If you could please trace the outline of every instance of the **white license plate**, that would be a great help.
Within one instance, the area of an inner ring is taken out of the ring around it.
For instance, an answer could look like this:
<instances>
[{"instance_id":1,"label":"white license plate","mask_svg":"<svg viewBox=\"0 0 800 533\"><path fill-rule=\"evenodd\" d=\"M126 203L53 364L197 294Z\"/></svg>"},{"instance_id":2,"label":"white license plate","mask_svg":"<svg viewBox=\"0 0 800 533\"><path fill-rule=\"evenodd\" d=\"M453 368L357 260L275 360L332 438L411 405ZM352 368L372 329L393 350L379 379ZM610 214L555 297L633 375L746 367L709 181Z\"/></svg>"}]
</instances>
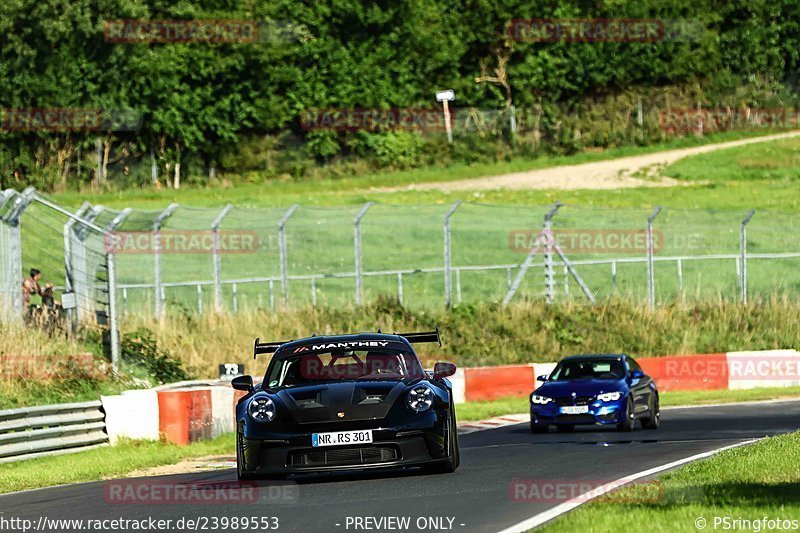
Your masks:
<instances>
[{"instance_id":1,"label":"white license plate","mask_svg":"<svg viewBox=\"0 0 800 533\"><path fill-rule=\"evenodd\" d=\"M580 406L563 406L559 409L561 414L584 414L589 412L589 405L582 405Z\"/></svg>"},{"instance_id":2,"label":"white license plate","mask_svg":"<svg viewBox=\"0 0 800 533\"><path fill-rule=\"evenodd\" d=\"M363 430L361 431L348 431L338 432L318 433L312 434L312 446L315 447L342 445L365 444L373 442L372 430Z\"/></svg>"}]
</instances>

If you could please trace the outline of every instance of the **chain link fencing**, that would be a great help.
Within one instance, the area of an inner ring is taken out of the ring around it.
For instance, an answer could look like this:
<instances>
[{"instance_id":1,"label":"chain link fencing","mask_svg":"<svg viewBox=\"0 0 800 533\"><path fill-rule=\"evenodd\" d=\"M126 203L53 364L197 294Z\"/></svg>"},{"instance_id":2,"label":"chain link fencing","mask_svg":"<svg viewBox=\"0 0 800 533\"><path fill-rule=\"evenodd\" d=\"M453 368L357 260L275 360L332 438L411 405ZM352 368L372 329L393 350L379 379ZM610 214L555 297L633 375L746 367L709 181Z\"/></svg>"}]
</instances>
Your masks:
<instances>
[{"instance_id":1,"label":"chain link fencing","mask_svg":"<svg viewBox=\"0 0 800 533\"><path fill-rule=\"evenodd\" d=\"M2 319L9 322L22 315L20 284L30 267L44 271L44 280L56 285L56 297L75 302L67 312L76 323L90 323L108 331L112 304L118 308L117 319L133 314L147 317L214 312L242 312L259 309L275 312L306 306L354 306L384 298L413 308L527 300L600 302L619 297L644 306L705 300L796 299L800 296L800 217L790 213L688 210L610 209L566 205L546 206L494 205L466 202L429 205L368 204L343 207L294 206L264 209L227 206L200 208L172 205L160 210L111 209L85 204L72 213L35 192L5 191L0 199L0 244L4 253L0 265L0 297L4 301Z\"/></svg>"}]
</instances>

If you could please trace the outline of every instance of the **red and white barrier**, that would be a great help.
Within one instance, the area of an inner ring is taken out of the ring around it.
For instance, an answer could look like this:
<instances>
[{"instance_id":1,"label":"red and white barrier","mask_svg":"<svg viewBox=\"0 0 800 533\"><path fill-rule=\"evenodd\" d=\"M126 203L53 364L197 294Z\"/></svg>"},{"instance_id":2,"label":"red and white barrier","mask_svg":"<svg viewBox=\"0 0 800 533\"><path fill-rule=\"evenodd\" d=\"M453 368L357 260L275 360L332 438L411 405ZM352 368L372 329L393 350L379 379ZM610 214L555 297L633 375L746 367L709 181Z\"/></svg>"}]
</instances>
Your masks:
<instances>
[{"instance_id":1,"label":"red and white barrier","mask_svg":"<svg viewBox=\"0 0 800 533\"><path fill-rule=\"evenodd\" d=\"M130 390L114 396L101 396L102 407L105 413L106 428L109 438L110 444L114 445L121 438L159 440L159 410L158 397L155 390L149 389L147 390Z\"/></svg>"},{"instance_id":2,"label":"red and white barrier","mask_svg":"<svg viewBox=\"0 0 800 533\"><path fill-rule=\"evenodd\" d=\"M218 436L235 429L235 404L246 393L233 390L227 382L208 381L176 384L155 389L126 391L119 395L101 397L106 416L106 425L111 445L121 438L147 439L156 440L163 436L169 441L181 445ZM800 386L800 353L795 350L768 350L644 358L637 359L645 372L653 378L661 391L690 390L732 390L762 387L781 387ZM539 363L458 369L450 379L455 403L492 400L503 397L526 397L538 386L537 377L551 374L556 362Z\"/></svg>"},{"instance_id":3,"label":"red and white barrier","mask_svg":"<svg viewBox=\"0 0 800 533\"><path fill-rule=\"evenodd\" d=\"M763 387L783 387L800 386L800 353L795 350L769 350L670 356L637 359L645 373L653 378L661 391L692 390L733 390ZM538 376L551 373L557 363L551 362L522 365L509 365L492 367L464 368L464 400L457 396L455 401L485 401L503 397L524 397L540 385L533 381Z\"/></svg>"}]
</instances>

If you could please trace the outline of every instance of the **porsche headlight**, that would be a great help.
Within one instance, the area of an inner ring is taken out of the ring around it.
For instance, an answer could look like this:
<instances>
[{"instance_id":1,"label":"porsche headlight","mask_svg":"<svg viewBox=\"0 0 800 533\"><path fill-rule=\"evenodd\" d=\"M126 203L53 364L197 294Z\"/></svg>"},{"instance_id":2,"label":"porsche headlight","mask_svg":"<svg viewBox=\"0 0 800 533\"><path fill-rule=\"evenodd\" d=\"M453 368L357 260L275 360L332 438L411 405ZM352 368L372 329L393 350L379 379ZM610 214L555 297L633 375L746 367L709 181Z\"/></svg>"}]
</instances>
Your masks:
<instances>
[{"instance_id":1,"label":"porsche headlight","mask_svg":"<svg viewBox=\"0 0 800 533\"><path fill-rule=\"evenodd\" d=\"M547 397L535 394L531 394L530 400L532 404L538 404L543 405L553 401L552 398Z\"/></svg>"},{"instance_id":2,"label":"porsche headlight","mask_svg":"<svg viewBox=\"0 0 800 533\"><path fill-rule=\"evenodd\" d=\"M257 422L270 422L275 418L276 412L276 406L273 400L269 397L265 395L257 395L251 399L247 410L250 417Z\"/></svg>"},{"instance_id":3,"label":"porsche headlight","mask_svg":"<svg viewBox=\"0 0 800 533\"><path fill-rule=\"evenodd\" d=\"M428 386L419 386L412 389L409 393L407 400L407 404L409 408L417 413L421 413L431 408L434 400L434 393Z\"/></svg>"},{"instance_id":4,"label":"porsche headlight","mask_svg":"<svg viewBox=\"0 0 800 533\"><path fill-rule=\"evenodd\" d=\"M622 396L623 392L610 392L606 393L600 394L597 397L598 401L607 402L615 401L619 400Z\"/></svg>"}]
</instances>

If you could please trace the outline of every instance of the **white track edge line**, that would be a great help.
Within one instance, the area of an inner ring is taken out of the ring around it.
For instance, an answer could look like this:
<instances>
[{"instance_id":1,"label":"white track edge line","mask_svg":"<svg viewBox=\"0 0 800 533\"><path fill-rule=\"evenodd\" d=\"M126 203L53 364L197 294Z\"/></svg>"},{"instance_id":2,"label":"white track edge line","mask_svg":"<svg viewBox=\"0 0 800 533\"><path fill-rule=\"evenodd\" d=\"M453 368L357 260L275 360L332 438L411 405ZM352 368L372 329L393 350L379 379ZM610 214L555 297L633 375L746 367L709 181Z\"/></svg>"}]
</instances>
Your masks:
<instances>
[{"instance_id":1,"label":"white track edge line","mask_svg":"<svg viewBox=\"0 0 800 533\"><path fill-rule=\"evenodd\" d=\"M658 473L698 460L710 457L724 451L742 446L750 445L763 439L759 438L744 441L698 454L678 460L656 467L623 477L593 489L589 492L582 494L548 510L537 514L523 521L502 530L498 533L523 533L542 525L551 520L589 501L643 477Z\"/></svg>"}]
</instances>

